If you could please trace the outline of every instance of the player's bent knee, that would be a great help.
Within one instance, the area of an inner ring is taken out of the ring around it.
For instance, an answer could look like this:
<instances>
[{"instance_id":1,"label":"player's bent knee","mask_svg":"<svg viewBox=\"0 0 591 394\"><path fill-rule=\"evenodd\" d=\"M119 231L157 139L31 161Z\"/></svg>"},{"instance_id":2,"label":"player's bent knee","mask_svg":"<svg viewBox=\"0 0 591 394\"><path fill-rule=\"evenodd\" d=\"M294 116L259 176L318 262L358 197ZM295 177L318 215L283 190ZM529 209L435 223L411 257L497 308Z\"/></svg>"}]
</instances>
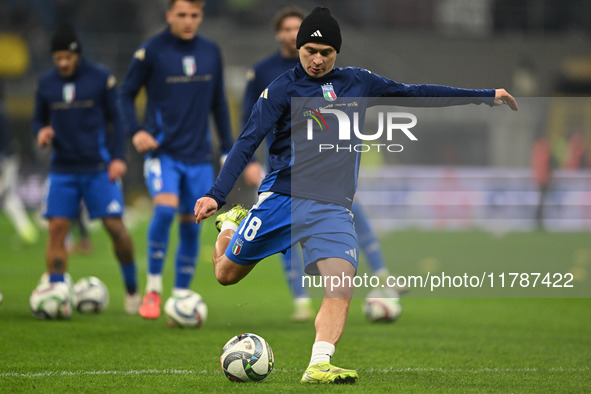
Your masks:
<instances>
[{"instance_id":1,"label":"player's bent knee","mask_svg":"<svg viewBox=\"0 0 591 394\"><path fill-rule=\"evenodd\" d=\"M253 266L247 266L238 264L232 261L225 256L222 256L218 261L215 266L215 276L219 283L225 286L232 285L237 283L246 276Z\"/></svg>"},{"instance_id":2,"label":"player's bent knee","mask_svg":"<svg viewBox=\"0 0 591 394\"><path fill-rule=\"evenodd\" d=\"M240 279L236 278L238 277L227 272L221 271L216 271L216 278L218 282L219 283L224 286L227 286L232 285L238 283Z\"/></svg>"},{"instance_id":3,"label":"player's bent knee","mask_svg":"<svg viewBox=\"0 0 591 394\"><path fill-rule=\"evenodd\" d=\"M215 270L215 275L217 280L221 285L226 286L232 285L237 283L243 278L234 270L232 270L225 267L218 266Z\"/></svg>"},{"instance_id":4,"label":"player's bent knee","mask_svg":"<svg viewBox=\"0 0 591 394\"><path fill-rule=\"evenodd\" d=\"M217 280L221 285L226 286L235 284L239 282L243 277L239 276L235 270L231 270L223 267L218 266L215 270L215 275Z\"/></svg>"}]
</instances>

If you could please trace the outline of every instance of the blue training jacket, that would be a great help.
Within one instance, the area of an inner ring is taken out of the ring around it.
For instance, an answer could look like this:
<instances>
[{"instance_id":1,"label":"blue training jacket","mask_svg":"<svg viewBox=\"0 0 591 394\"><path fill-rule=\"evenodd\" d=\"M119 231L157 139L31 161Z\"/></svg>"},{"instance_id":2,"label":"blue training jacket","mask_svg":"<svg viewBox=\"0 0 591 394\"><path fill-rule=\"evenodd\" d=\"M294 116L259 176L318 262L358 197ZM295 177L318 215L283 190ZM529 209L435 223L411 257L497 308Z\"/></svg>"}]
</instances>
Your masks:
<instances>
[{"instance_id":1,"label":"blue training jacket","mask_svg":"<svg viewBox=\"0 0 591 394\"><path fill-rule=\"evenodd\" d=\"M88 62L81 57L81 62L74 74L69 78L62 78L55 67L40 78L35 98L35 107L32 125L33 134L36 137L41 128L51 124L55 132L52 142L54 150L51 158L50 171L64 173L91 173L105 170L112 159L124 159L125 145L125 138L116 104L116 79L107 69L102 66Z\"/></svg>"},{"instance_id":2,"label":"blue training jacket","mask_svg":"<svg viewBox=\"0 0 591 394\"><path fill-rule=\"evenodd\" d=\"M275 79L288 70L293 68L300 62L298 57L294 58L287 58L282 56L280 52L276 53L265 59L255 64L248 73L248 81L243 101L242 112L242 124L245 125L251 114L253 108L260 95L267 86Z\"/></svg>"},{"instance_id":3,"label":"blue training jacket","mask_svg":"<svg viewBox=\"0 0 591 394\"><path fill-rule=\"evenodd\" d=\"M220 51L216 44L205 38L198 36L191 40L180 40L167 29L143 43L135 53L119 92L119 104L127 133L132 135L142 129L152 134L161 145L153 155L162 153L180 161L193 164L211 162L212 154L209 115L213 113L220 141L222 153L228 153L232 146L232 138L228 108L224 91L222 61ZM136 117L134 104L136 96L142 86L146 86L148 98L144 125L140 124Z\"/></svg>"},{"instance_id":4,"label":"blue training jacket","mask_svg":"<svg viewBox=\"0 0 591 394\"><path fill-rule=\"evenodd\" d=\"M310 108L291 108L291 98L315 98L315 103L321 102L328 92L339 98L409 97L421 98L411 103L415 106L441 106L473 103L477 104L486 103L493 106L495 90L462 89L437 85L409 85L396 82L360 68L336 68L321 78L310 77L299 63L295 68L286 72L274 81L262 92L242 133L235 143L214 185L206 195L216 200L219 207L223 205L236 180L266 135L273 132L275 139L269 149L270 169L258 192L270 191L301 198L342 205L350 209L354 197L359 166L359 152L336 151L319 153L318 142L337 144L339 126L335 116L325 116L327 133L318 133L320 140L308 140L306 122L303 116ZM292 114L300 115L300 119L292 124ZM323 102L328 105L330 100Z\"/></svg>"}]
</instances>

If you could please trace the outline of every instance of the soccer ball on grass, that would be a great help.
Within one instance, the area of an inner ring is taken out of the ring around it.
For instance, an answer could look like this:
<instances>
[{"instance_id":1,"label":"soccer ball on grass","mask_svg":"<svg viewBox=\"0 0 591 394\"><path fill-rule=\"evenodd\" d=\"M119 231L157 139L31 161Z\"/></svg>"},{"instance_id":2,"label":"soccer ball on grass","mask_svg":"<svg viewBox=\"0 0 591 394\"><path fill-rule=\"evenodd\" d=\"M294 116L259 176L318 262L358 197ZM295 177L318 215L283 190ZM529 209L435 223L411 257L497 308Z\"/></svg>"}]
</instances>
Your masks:
<instances>
[{"instance_id":1,"label":"soccer ball on grass","mask_svg":"<svg viewBox=\"0 0 591 394\"><path fill-rule=\"evenodd\" d=\"M383 292L379 290L374 290L369 293L366 298L363 305L363 312L368 320L372 322L393 322L397 320L401 314L402 310L402 307L400 303L400 298L395 294Z\"/></svg>"},{"instance_id":2,"label":"soccer ball on grass","mask_svg":"<svg viewBox=\"0 0 591 394\"><path fill-rule=\"evenodd\" d=\"M176 296L174 295L167 300L165 304L164 309L167 319L167 324L172 327L193 328L201 327L206 322L208 310L207 306L199 294L188 289L183 296Z\"/></svg>"},{"instance_id":3,"label":"soccer ball on grass","mask_svg":"<svg viewBox=\"0 0 591 394\"><path fill-rule=\"evenodd\" d=\"M223 348L220 360L221 366L224 373L231 381L237 382L260 381L264 380L272 371L274 363L274 358L272 350L269 344L261 337L255 334L249 333L243 333L232 338L227 342Z\"/></svg>"},{"instance_id":4,"label":"soccer ball on grass","mask_svg":"<svg viewBox=\"0 0 591 394\"><path fill-rule=\"evenodd\" d=\"M104 283L101 280L94 276L88 276L80 279L73 286L73 292L76 309L82 313L98 313L105 309L109 303L109 295L108 290Z\"/></svg>"},{"instance_id":5,"label":"soccer ball on grass","mask_svg":"<svg viewBox=\"0 0 591 394\"><path fill-rule=\"evenodd\" d=\"M32 293L29 300L31 310L36 317L40 319L66 319L70 318L72 313L73 299L70 289L66 283L62 282L54 283L42 283L38 285Z\"/></svg>"}]
</instances>

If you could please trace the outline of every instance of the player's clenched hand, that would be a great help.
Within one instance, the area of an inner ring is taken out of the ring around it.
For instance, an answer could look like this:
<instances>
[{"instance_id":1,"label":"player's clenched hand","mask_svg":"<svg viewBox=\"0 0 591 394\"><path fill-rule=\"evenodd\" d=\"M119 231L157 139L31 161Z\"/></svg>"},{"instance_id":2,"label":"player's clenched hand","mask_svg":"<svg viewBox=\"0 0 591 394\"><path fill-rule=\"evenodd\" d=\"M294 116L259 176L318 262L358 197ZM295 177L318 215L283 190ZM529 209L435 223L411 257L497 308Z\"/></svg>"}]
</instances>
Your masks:
<instances>
[{"instance_id":1,"label":"player's clenched hand","mask_svg":"<svg viewBox=\"0 0 591 394\"><path fill-rule=\"evenodd\" d=\"M143 153L157 149L159 146L159 144L154 138L151 134L144 130L141 130L134 134L132 141L134 146L139 153Z\"/></svg>"},{"instance_id":2,"label":"player's clenched hand","mask_svg":"<svg viewBox=\"0 0 591 394\"><path fill-rule=\"evenodd\" d=\"M119 159L114 159L109 163L108 170L108 176L110 181L114 181L116 179L120 178L126 174L127 168L126 164L123 160Z\"/></svg>"},{"instance_id":3,"label":"player's clenched hand","mask_svg":"<svg viewBox=\"0 0 591 394\"><path fill-rule=\"evenodd\" d=\"M194 209L195 220L198 225L202 219L207 218L212 215L216 212L218 208L218 204L213 198L207 197L202 197L196 201Z\"/></svg>"},{"instance_id":4,"label":"player's clenched hand","mask_svg":"<svg viewBox=\"0 0 591 394\"><path fill-rule=\"evenodd\" d=\"M54 129L50 126L46 126L42 128L41 128L38 134L37 135L37 144L39 147L43 147L48 145L52 142L51 141L55 135Z\"/></svg>"},{"instance_id":5,"label":"player's clenched hand","mask_svg":"<svg viewBox=\"0 0 591 394\"><path fill-rule=\"evenodd\" d=\"M518 110L518 106L516 101L514 97L508 93L505 89L496 89L495 94L494 105L497 106L503 105L505 104L509 106L513 111L517 111Z\"/></svg>"}]
</instances>

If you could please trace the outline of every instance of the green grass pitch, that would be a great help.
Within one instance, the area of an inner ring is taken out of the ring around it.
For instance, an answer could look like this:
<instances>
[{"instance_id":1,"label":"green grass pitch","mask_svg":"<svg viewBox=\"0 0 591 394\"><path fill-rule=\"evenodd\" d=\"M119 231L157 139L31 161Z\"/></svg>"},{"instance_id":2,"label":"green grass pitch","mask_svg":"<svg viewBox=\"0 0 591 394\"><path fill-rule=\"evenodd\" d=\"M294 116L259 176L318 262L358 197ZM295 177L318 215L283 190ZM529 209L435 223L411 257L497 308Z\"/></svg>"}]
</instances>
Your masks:
<instances>
[{"instance_id":1,"label":"green grass pitch","mask_svg":"<svg viewBox=\"0 0 591 394\"><path fill-rule=\"evenodd\" d=\"M477 291L463 298L419 297L419 291L403 299L403 314L395 324L369 324L361 313L361 299L353 299L346 331L333 358L334 365L358 369L361 378L355 386L304 387L299 380L308 362L314 337L313 322L299 324L288 321L292 305L277 257L263 262L244 280L236 286L223 287L215 282L210 256L216 233L211 220L205 223L198 271L192 288L203 296L210 310L205 327L196 330L168 328L163 317L155 322L124 314L122 303L123 291L120 275L103 229L92 233L94 248L92 255L71 255L69 271L75 280L86 275L96 275L106 283L112 300L106 311L97 315L74 314L70 321L41 321L34 318L28 307L28 298L44 269L45 234L37 245L27 247L19 243L5 217L0 215L1 258L0 263L0 289L5 297L0 309L0 392L298 392L302 391L359 392L583 392L591 389L591 302L589 298L477 298ZM406 231L383 235L382 243L391 271L407 274L427 271L439 272L532 270L543 265L578 271L579 286L589 286L587 270L591 270L590 234L509 234L499 238L475 230L457 233ZM261 383L235 384L224 377L219 364L220 349L229 338L241 332L254 332L264 337L273 346L276 369ZM143 222L132 229L138 263L140 286L145 284L145 233L147 224ZM165 275L165 297L169 293L172 280L173 252L169 251ZM176 227L171 232L172 245L176 245ZM320 299L314 299L315 309L319 306Z\"/></svg>"}]
</instances>

